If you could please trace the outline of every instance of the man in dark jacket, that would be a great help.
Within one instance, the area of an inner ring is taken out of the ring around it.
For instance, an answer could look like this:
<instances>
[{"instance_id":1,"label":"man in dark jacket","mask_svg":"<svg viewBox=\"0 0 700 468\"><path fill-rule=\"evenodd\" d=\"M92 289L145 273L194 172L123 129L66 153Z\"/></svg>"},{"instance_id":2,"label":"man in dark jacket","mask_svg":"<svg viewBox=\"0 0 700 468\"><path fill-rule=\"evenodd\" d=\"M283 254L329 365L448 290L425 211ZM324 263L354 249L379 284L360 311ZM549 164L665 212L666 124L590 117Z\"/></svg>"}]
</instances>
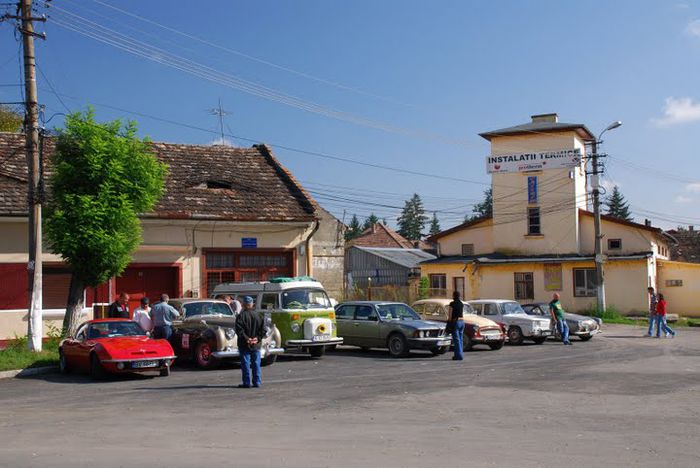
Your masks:
<instances>
[{"instance_id":1,"label":"man in dark jacket","mask_svg":"<svg viewBox=\"0 0 700 468\"><path fill-rule=\"evenodd\" d=\"M235 328L240 356L242 376L242 383L237 387L242 388L251 388L251 363L252 365L253 387L261 387L261 360L260 349L265 332L264 325L264 321L261 315L254 310L254 302L252 297L246 296L243 300L243 310L236 319Z\"/></svg>"},{"instance_id":2,"label":"man in dark jacket","mask_svg":"<svg viewBox=\"0 0 700 468\"><path fill-rule=\"evenodd\" d=\"M128 303L129 299L129 294L122 292L117 300L111 304L108 309L107 318L130 318L129 307Z\"/></svg>"}]
</instances>

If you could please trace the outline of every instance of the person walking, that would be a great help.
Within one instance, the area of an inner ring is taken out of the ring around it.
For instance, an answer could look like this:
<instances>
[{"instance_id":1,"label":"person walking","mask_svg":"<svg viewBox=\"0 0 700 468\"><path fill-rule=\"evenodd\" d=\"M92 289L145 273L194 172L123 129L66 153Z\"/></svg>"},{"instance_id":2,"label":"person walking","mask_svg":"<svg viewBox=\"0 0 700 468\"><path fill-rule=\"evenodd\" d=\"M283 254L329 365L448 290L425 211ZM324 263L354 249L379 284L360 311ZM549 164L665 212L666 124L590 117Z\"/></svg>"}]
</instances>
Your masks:
<instances>
[{"instance_id":1,"label":"person walking","mask_svg":"<svg viewBox=\"0 0 700 468\"><path fill-rule=\"evenodd\" d=\"M649 301L649 324L648 328L647 337L652 337L654 326L656 322L656 310L658 298L653 287L648 287Z\"/></svg>"},{"instance_id":2,"label":"person walking","mask_svg":"<svg viewBox=\"0 0 700 468\"><path fill-rule=\"evenodd\" d=\"M562 341L564 345L572 345L569 339L569 328L564 317L564 311L561 305L560 300L560 296L558 293L554 293L552 299L552 300L549 304L550 314L552 315L552 319L556 322L557 327L561 336Z\"/></svg>"},{"instance_id":3,"label":"person walking","mask_svg":"<svg viewBox=\"0 0 700 468\"><path fill-rule=\"evenodd\" d=\"M668 326L666 318L666 302L664 298L664 295L659 293L658 296L658 301L656 305L656 338L660 338L661 331L663 331L666 337L675 337L676 332Z\"/></svg>"},{"instance_id":4,"label":"person walking","mask_svg":"<svg viewBox=\"0 0 700 468\"><path fill-rule=\"evenodd\" d=\"M149 305L150 301L148 297L143 297L140 301L140 306L134 310L133 320L136 321L145 332L153 332L153 322L151 318L151 309Z\"/></svg>"},{"instance_id":5,"label":"person walking","mask_svg":"<svg viewBox=\"0 0 700 468\"><path fill-rule=\"evenodd\" d=\"M107 314L107 318L130 318L128 300L129 302L129 295L123 291L119 296L117 300L110 304Z\"/></svg>"},{"instance_id":6,"label":"person walking","mask_svg":"<svg viewBox=\"0 0 700 468\"><path fill-rule=\"evenodd\" d=\"M463 319L463 313L464 305L460 298L460 293L457 291L453 291L453 301L449 303L450 313L450 322L452 330L452 341L454 348L453 360L463 360L463 337L465 326Z\"/></svg>"},{"instance_id":7,"label":"person walking","mask_svg":"<svg viewBox=\"0 0 700 468\"><path fill-rule=\"evenodd\" d=\"M243 310L238 316L236 320L235 327L240 358L242 377L242 383L237 387L242 388L251 388L251 365L252 367L252 387L260 387L262 383L261 380L261 360L260 349L265 332L264 321L262 316L254 310L254 299L248 295L243 298Z\"/></svg>"},{"instance_id":8,"label":"person walking","mask_svg":"<svg viewBox=\"0 0 700 468\"><path fill-rule=\"evenodd\" d=\"M153 325L154 338L159 339L169 339L172 334L172 321L180 318L180 315L175 308L168 304L169 298L168 294L162 294L160 302L154 305L151 311L151 314Z\"/></svg>"}]
</instances>

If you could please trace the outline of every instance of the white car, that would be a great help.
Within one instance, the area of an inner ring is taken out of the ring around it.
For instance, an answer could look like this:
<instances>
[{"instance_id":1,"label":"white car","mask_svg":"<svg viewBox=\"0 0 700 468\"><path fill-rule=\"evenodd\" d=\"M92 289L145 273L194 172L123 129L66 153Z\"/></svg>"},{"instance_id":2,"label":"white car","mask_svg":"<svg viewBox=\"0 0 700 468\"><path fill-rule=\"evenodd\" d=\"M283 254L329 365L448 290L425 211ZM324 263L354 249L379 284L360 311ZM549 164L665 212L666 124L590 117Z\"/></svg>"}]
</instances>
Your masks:
<instances>
[{"instance_id":1,"label":"white car","mask_svg":"<svg viewBox=\"0 0 700 468\"><path fill-rule=\"evenodd\" d=\"M494 300L473 300L468 302L475 311L476 314L485 317L503 325L507 331L507 336L510 343L518 345L522 343L525 339L531 340L537 344L541 344L553 333L550 329L550 318L532 316L527 314L518 303L512 300L492 299Z\"/></svg>"}]
</instances>

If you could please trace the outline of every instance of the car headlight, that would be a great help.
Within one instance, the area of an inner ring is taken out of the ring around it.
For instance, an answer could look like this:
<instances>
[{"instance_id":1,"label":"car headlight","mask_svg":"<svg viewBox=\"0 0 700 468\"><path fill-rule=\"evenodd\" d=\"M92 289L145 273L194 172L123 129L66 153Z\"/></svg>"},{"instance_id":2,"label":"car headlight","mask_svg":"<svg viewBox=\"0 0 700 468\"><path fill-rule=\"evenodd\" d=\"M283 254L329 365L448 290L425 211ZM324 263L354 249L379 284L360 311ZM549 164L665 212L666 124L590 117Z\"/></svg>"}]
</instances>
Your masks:
<instances>
[{"instance_id":1,"label":"car headlight","mask_svg":"<svg viewBox=\"0 0 700 468\"><path fill-rule=\"evenodd\" d=\"M318 324L317 330L316 328L317 333L323 335L327 333L327 328L325 324L320 324L319 326Z\"/></svg>"},{"instance_id":2,"label":"car headlight","mask_svg":"<svg viewBox=\"0 0 700 468\"><path fill-rule=\"evenodd\" d=\"M225 337L229 340L233 339L235 336L235 330L232 328L225 328L224 331Z\"/></svg>"},{"instance_id":3,"label":"car headlight","mask_svg":"<svg viewBox=\"0 0 700 468\"><path fill-rule=\"evenodd\" d=\"M300 331L300 325L297 323L293 323L291 326L291 328L292 332L297 333Z\"/></svg>"}]
</instances>

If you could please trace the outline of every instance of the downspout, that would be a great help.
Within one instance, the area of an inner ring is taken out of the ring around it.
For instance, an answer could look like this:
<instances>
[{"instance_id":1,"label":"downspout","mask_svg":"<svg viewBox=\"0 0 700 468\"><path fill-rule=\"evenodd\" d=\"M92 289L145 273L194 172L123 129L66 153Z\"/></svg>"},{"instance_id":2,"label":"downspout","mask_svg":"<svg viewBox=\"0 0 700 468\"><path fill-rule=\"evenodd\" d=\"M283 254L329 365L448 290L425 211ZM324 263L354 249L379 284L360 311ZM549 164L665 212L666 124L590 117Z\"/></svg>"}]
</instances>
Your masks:
<instances>
[{"instance_id":1,"label":"downspout","mask_svg":"<svg viewBox=\"0 0 700 468\"><path fill-rule=\"evenodd\" d=\"M305 241L306 261L306 276L311 276L311 255L310 242L313 236L318 230L320 227L320 222L318 219L314 219L314 227L311 232L308 236Z\"/></svg>"}]
</instances>

